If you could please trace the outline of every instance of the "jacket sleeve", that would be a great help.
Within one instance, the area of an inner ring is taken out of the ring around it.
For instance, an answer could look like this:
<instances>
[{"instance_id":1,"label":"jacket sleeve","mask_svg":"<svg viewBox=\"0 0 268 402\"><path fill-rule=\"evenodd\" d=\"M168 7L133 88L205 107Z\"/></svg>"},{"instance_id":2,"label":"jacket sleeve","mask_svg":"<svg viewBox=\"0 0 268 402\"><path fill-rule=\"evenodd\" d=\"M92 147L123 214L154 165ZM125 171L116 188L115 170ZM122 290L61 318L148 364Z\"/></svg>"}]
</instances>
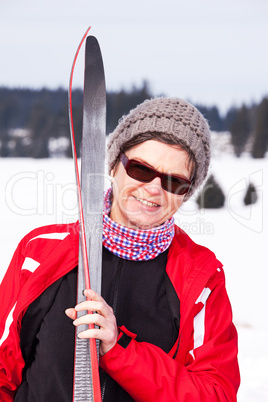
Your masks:
<instances>
[{"instance_id":1,"label":"jacket sleeve","mask_svg":"<svg viewBox=\"0 0 268 402\"><path fill-rule=\"evenodd\" d=\"M14 317L14 313L16 309L17 300L22 283L26 280L27 273L21 270L24 260L23 250L24 240L22 240L13 256L13 257L0 286L0 303L1 307L0 312L0 399L6 402L13 401L15 393L21 382L24 363L20 348L20 341L17 329L17 321Z\"/></svg>"},{"instance_id":2,"label":"jacket sleeve","mask_svg":"<svg viewBox=\"0 0 268 402\"><path fill-rule=\"evenodd\" d=\"M209 296L204 304L197 300L194 309L198 314L192 316L192 329L184 332L189 334L188 339L183 335L184 331L182 327L179 349L185 349L185 353L178 353L175 360L159 348L149 343L137 342L134 335L122 328L117 344L100 359L100 366L131 395L135 401L145 402L178 401L182 402L203 401L236 401L236 396L240 380L237 358L237 333L232 321L232 313L224 282L224 275L219 273L216 283L210 280ZM195 335L198 325L204 327L204 331ZM189 323L185 326L191 327Z\"/></svg>"}]
</instances>

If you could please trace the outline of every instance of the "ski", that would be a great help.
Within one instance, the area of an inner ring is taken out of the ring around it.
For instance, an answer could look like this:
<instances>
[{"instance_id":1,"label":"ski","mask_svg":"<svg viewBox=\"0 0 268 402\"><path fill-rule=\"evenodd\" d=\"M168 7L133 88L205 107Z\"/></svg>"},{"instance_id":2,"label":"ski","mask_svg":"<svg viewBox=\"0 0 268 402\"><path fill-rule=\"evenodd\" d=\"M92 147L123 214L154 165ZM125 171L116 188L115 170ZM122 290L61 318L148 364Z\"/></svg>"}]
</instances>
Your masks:
<instances>
[{"instance_id":1,"label":"ski","mask_svg":"<svg viewBox=\"0 0 268 402\"><path fill-rule=\"evenodd\" d=\"M102 226L103 202L106 123L106 93L103 63L100 49L97 39L93 36L87 36L88 29L78 48L73 64L69 89L69 110L71 134L78 194L80 233L77 296L77 303L86 300L82 290L86 288L91 288L100 294L101 288L102 244ZM101 402L101 397L98 364L98 343L94 340L81 339L76 336L75 345L75 353L73 402ZM77 56L85 39L86 39L84 80L82 145L81 154L81 182L80 180L74 134L72 115L72 77ZM81 326L76 332L86 330L88 326Z\"/></svg>"}]
</instances>

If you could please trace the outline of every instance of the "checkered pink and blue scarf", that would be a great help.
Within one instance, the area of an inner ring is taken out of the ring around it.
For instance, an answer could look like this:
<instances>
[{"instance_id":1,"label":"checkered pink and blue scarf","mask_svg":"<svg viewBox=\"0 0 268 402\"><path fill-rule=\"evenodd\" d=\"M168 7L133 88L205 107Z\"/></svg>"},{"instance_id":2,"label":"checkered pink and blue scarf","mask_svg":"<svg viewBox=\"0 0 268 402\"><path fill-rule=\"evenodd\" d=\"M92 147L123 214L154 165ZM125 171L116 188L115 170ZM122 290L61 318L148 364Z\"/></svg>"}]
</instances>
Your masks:
<instances>
[{"instance_id":1,"label":"checkered pink and blue scarf","mask_svg":"<svg viewBox=\"0 0 268 402\"><path fill-rule=\"evenodd\" d=\"M172 217L160 226L147 230L137 230L126 227L113 221L109 216L111 205L110 199L111 193L111 188L105 193L104 204L103 227L103 246L114 254L124 259L133 260L148 260L156 257L167 249L170 245L174 236L174 218Z\"/></svg>"}]
</instances>

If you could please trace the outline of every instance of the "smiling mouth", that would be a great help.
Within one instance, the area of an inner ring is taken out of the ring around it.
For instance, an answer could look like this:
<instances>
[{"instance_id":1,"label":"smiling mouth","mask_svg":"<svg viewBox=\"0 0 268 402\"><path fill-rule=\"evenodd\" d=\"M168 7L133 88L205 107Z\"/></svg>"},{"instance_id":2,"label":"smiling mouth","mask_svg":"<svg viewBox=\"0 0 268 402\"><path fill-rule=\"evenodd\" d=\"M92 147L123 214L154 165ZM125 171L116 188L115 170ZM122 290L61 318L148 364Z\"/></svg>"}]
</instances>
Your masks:
<instances>
[{"instance_id":1,"label":"smiling mouth","mask_svg":"<svg viewBox=\"0 0 268 402\"><path fill-rule=\"evenodd\" d=\"M159 207L160 205L146 200L138 198L138 197L133 196L136 200L140 202L144 205L151 207Z\"/></svg>"}]
</instances>

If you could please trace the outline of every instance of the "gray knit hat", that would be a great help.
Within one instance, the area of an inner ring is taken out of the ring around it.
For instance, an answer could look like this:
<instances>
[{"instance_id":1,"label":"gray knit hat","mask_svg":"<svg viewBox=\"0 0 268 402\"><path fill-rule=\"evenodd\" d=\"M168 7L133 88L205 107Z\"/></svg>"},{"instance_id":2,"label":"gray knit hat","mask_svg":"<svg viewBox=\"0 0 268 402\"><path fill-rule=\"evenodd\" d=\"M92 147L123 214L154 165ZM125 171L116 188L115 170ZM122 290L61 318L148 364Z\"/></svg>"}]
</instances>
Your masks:
<instances>
[{"instance_id":1,"label":"gray knit hat","mask_svg":"<svg viewBox=\"0 0 268 402\"><path fill-rule=\"evenodd\" d=\"M120 120L118 125L109 138L108 149L108 167L110 173L119 157L122 145L140 134L147 133L156 133L155 132L168 134L174 142L184 146L186 150L191 150L194 156L196 167L195 176L193 180L193 185L190 191L187 195L187 199L199 185L200 186L206 177L210 161L210 133L208 123L202 114L192 105L183 99L175 98L155 98L143 102Z\"/></svg>"}]
</instances>

